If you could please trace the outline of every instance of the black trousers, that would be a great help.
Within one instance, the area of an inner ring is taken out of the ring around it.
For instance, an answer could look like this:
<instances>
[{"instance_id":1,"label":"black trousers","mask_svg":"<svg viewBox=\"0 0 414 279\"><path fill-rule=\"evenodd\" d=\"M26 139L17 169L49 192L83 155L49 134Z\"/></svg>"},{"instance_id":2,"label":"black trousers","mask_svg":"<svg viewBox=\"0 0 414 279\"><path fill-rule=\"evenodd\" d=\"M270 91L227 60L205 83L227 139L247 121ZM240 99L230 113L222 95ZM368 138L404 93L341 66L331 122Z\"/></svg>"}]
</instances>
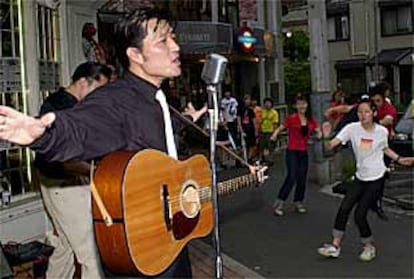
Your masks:
<instances>
[{"instance_id":1,"label":"black trousers","mask_svg":"<svg viewBox=\"0 0 414 279\"><path fill-rule=\"evenodd\" d=\"M384 177L373 181L362 181L355 179L354 183L350 185L337 213L335 221L334 229L340 231L345 231L346 225L350 214L355 205L358 204L354 212L354 219L360 233L360 238L368 238L372 236L371 230L367 220L368 209L375 203L382 188L384 183Z\"/></svg>"},{"instance_id":2,"label":"black trousers","mask_svg":"<svg viewBox=\"0 0 414 279\"><path fill-rule=\"evenodd\" d=\"M279 192L278 197L281 200L285 201L288 197L294 185L296 184L296 187L294 197L294 202L303 202L305 194L307 177L308 163L308 156L307 151L291 150L286 150L286 160L287 174L284 182Z\"/></svg>"}]
</instances>

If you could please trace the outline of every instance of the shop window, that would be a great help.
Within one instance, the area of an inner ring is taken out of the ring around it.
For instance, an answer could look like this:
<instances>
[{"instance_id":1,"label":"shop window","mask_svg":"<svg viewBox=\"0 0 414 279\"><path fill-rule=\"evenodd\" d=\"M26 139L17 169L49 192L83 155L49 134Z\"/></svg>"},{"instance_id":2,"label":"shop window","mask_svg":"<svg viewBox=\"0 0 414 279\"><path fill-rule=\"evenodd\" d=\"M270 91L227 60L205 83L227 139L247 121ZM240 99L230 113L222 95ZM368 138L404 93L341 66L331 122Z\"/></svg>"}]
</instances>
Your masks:
<instances>
[{"instance_id":1,"label":"shop window","mask_svg":"<svg viewBox=\"0 0 414 279\"><path fill-rule=\"evenodd\" d=\"M171 1L166 1L164 2L160 1L155 3L161 7L163 4L169 9L175 19L182 21L211 21L211 5L210 1L206 0L189 0L185 1L179 0L173 0Z\"/></svg>"},{"instance_id":2,"label":"shop window","mask_svg":"<svg viewBox=\"0 0 414 279\"><path fill-rule=\"evenodd\" d=\"M334 41L349 40L349 15L347 14L337 14L335 15L330 16L327 18L328 32L328 41Z\"/></svg>"},{"instance_id":3,"label":"shop window","mask_svg":"<svg viewBox=\"0 0 414 279\"><path fill-rule=\"evenodd\" d=\"M402 6L381 7L381 35L384 36L405 34L413 32L413 24L414 26L412 12L413 6L411 2L411 4Z\"/></svg>"},{"instance_id":4,"label":"shop window","mask_svg":"<svg viewBox=\"0 0 414 279\"><path fill-rule=\"evenodd\" d=\"M21 76L20 44L19 35L20 30L19 23L19 12L17 0L0 0L0 104L9 106L21 111L25 111L25 106L21 83ZM30 154L27 149L12 145L4 141L0 141L0 192L10 192L12 202L18 199L28 197L27 193L32 190L28 177L28 167L30 158Z\"/></svg>"},{"instance_id":5,"label":"shop window","mask_svg":"<svg viewBox=\"0 0 414 279\"><path fill-rule=\"evenodd\" d=\"M0 0L0 53L0 57L4 58L7 57L16 57L20 56L19 49L19 36L18 19L18 15L17 0Z\"/></svg>"},{"instance_id":6,"label":"shop window","mask_svg":"<svg viewBox=\"0 0 414 279\"><path fill-rule=\"evenodd\" d=\"M222 10L223 12L225 8L225 20L222 21L232 24L234 26L239 26L238 9L238 0L226 0L228 1L223 1L223 5Z\"/></svg>"},{"instance_id":7,"label":"shop window","mask_svg":"<svg viewBox=\"0 0 414 279\"><path fill-rule=\"evenodd\" d=\"M48 61L57 62L59 55L58 51L59 47L58 47L60 39L58 36L59 32L58 15L57 10L53 10L49 8L42 6L38 5L37 10L38 37L39 60Z\"/></svg>"},{"instance_id":8,"label":"shop window","mask_svg":"<svg viewBox=\"0 0 414 279\"><path fill-rule=\"evenodd\" d=\"M39 73L40 93L43 98L47 96L52 92L56 90L60 83L60 68L59 63L60 57L59 48L60 41L59 18L58 10L55 10L44 6L38 5L37 8L37 30L39 69Z\"/></svg>"}]
</instances>

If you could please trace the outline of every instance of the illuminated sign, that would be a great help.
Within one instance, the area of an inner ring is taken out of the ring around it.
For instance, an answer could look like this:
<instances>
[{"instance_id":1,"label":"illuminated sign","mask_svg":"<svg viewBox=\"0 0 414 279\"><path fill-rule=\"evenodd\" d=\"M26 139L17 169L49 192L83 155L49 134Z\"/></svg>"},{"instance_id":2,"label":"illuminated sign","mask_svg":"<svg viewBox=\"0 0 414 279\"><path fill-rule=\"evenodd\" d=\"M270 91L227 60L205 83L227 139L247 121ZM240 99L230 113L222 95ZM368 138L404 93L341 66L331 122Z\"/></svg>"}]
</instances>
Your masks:
<instances>
[{"instance_id":1,"label":"illuminated sign","mask_svg":"<svg viewBox=\"0 0 414 279\"><path fill-rule=\"evenodd\" d=\"M246 26L244 26L240 28L238 38L238 42L240 43L240 47L242 51L246 53L250 53L254 51L257 40L253 35L253 33L252 29Z\"/></svg>"}]
</instances>

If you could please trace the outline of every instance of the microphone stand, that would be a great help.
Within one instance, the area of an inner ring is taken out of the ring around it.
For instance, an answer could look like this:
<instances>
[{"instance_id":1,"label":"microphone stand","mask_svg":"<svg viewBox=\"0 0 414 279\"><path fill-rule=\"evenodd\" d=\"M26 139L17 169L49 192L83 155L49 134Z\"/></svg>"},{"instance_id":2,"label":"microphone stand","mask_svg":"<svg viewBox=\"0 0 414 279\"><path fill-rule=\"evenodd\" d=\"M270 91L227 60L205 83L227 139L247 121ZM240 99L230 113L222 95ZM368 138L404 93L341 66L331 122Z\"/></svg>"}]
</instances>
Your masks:
<instances>
[{"instance_id":1,"label":"microphone stand","mask_svg":"<svg viewBox=\"0 0 414 279\"><path fill-rule=\"evenodd\" d=\"M216 278L220 279L223 278L223 262L221 254L220 236L219 225L219 214L217 176L216 159L216 138L218 127L218 108L217 85L207 85L208 101L209 124L210 142L210 159L212 187L212 197L214 212L214 239L216 251L215 272Z\"/></svg>"}]
</instances>

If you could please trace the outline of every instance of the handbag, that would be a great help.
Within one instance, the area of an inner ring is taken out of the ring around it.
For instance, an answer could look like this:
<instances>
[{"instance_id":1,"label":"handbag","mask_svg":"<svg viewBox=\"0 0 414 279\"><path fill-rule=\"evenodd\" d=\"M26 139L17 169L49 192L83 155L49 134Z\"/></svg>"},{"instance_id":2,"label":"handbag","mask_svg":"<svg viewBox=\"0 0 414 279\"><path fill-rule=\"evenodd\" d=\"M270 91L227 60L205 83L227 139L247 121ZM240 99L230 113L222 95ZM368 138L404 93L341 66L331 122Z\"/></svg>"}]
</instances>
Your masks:
<instances>
[{"instance_id":1,"label":"handbag","mask_svg":"<svg viewBox=\"0 0 414 279\"><path fill-rule=\"evenodd\" d=\"M38 241L34 241L23 244L17 243L9 243L5 244L2 248L5 256L11 266L20 265L18 264L34 261L32 262L38 261L40 262L48 259L53 252L54 248L51 246Z\"/></svg>"}]
</instances>

